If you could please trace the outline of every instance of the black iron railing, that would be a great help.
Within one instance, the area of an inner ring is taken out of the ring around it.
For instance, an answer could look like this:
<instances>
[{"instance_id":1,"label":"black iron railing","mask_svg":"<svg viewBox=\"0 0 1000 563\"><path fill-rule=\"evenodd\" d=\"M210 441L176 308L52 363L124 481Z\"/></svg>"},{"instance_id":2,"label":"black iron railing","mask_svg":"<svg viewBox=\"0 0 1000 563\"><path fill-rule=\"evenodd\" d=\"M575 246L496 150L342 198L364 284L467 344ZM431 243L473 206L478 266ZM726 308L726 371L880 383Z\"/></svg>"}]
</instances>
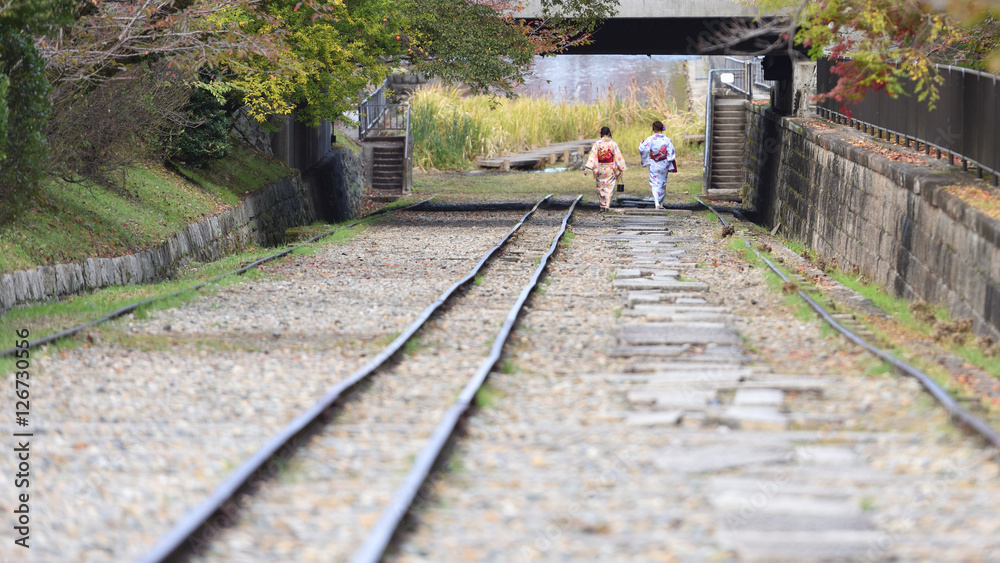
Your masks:
<instances>
[{"instance_id":1,"label":"black iron railing","mask_svg":"<svg viewBox=\"0 0 1000 563\"><path fill-rule=\"evenodd\" d=\"M710 58L711 69L742 70L743 82L739 87L740 91L752 95L768 95L774 86L774 81L765 80L762 65L763 57L758 56L748 57L714 56Z\"/></svg>"},{"instance_id":2,"label":"black iron railing","mask_svg":"<svg viewBox=\"0 0 1000 563\"><path fill-rule=\"evenodd\" d=\"M383 83L380 87L359 104L358 109L359 135L359 139L364 139L371 129L375 128L379 124L382 117L382 112L386 111L387 101L385 95L387 83Z\"/></svg>"},{"instance_id":3,"label":"black iron railing","mask_svg":"<svg viewBox=\"0 0 1000 563\"><path fill-rule=\"evenodd\" d=\"M713 116L715 109L714 101L716 97L732 97L733 92L752 100L752 83L744 69L724 69L710 69L709 74L709 85L706 103L704 150L703 161L703 168L704 182L703 193L707 193L709 187L711 170L710 164L713 147Z\"/></svg>"},{"instance_id":4,"label":"black iron railing","mask_svg":"<svg viewBox=\"0 0 1000 563\"><path fill-rule=\"evenodd\" d=\"M933 109L913 95L892 98L883 92L871 92L861 101L851 106L848 114L837 101L827 100L817 104L816 111L821 117L852 126L883 139L910 146L941 158L947 158L951 164L960 164L966 171L971 167L977 169L979 177L991 174L994 185L1000 184L1000 86L997 76L978 71L945 65L936 65L944 81L939 87L940 96ZM820 60L817 70L817 93L830 92L835 87L839 77L830 71L836 61ZM914 92L912 82L903 85L907 92Z\"/></svg>"}]
</instances>

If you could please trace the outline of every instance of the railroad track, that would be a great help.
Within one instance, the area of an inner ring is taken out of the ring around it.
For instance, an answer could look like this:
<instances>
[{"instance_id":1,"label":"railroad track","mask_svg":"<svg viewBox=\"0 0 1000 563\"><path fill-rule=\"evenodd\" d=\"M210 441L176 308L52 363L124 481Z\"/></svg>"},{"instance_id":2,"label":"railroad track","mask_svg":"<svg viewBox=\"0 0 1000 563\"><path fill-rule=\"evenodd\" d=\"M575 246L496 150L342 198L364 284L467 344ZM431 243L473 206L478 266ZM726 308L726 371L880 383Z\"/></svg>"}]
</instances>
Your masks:
<instances>
[{"instance_id":1,"label":"railroad track","mask_svg":"<svg viewBox=\"0 0 1000 563\"><path fill-rule=\"evenodd\" d=\"M232 471L229 460L244 460L345 374L356 372L456 279L466 283L370 378L341 394L316 422L271 456L201 518L166 559L224 560L357 561L545 560L606 561L699 560L828 562L834 549L861 560L951 561L1000 560L997 464L979 439L955 433L943 410L925 399L914 379L863 375L870 362L853 343L818 336L813 322L798 319L722 239L713 218L632 210L624 217L577 214L571 242L546 274L546 289L518 319L517 344L504 351L516 374L493 375L475 416L462 418L475 394L468 378L493 359L491 344L555 238L565 210L537 209L477 277L467 270L516 222L527 206L497 212L482 208L459 213L446 207L401 214L351 241L266 267L264 276L143 320L126 319L93 334L95 343L40 357L38 460L48 465L32 512L39 523L57 523L28 554L27 561L139 560L165 533ZM429 438L456 424L463 431L444 461L437 447L424 450ZM406 539L383 555L403 523ZM788 263L798 255L774 249Z\"/></svg>"},{"instance_id":2,"label":"railroad track","mask_svg":"<svg viewBox=\"0 0 1000 563\"><path fill-rule=\"evenodd\" d=\"M915 379L949 414L956 422L979 435L996 448L1000 448L1000 433L986 421L968 411L929 375L859 335L843 324L827 309L800 288L795 291L823 320L849 340L891 365L898 373ZM780 269L745 239L743 239L745 246L750 249L784 282L788 283L792 280ZM704 206L715 214L724 227L731 227L723 216L712 206L700 199L696 198Z\"/></svg>"},{"instance_id":3,"label":"railroad track","mask_svg":"<svg viewBox=\"0 0 1000 563\"><path fill-rule=\"evenodd\" d=\"M314 236L303 242L253 261L239 268L219 275L205 281L177 291L144 299L118 308L93 320L42 336L31 338L31 346L35 347L57 342L90 328L95 327L134 312L142 307L178 296L186 292L198 291L230 276L240 275L261 265L271 262L288 255L301 248L346 229L376 218L399 211L417 208L431 202L431 198L406 206L381 209L348 224L339 226ZM0 357L14 355L20 348L14 347L0 349Z\"/></svg>"},{"instance_id":4,"label":"railroad track","mask_svg":"<svg viewBox=\"0 0 1000 563\"><path fill-rule=\"evenodd\" d=\"M490 371L495 367L521 310L546 268L581 197L574 199L567 211L540 209L551 197L545 197L465 275L441 295L401 335L363 367L328 391L324 397L282 430L226 480L203 504L187 515L143 560L152 562L191 558L199 560L343 560L356 550L354 561L379 561L462 420L472 407ZM314 516L321 510L324 514L320 525Z\"/></svg>"}]
</instances>

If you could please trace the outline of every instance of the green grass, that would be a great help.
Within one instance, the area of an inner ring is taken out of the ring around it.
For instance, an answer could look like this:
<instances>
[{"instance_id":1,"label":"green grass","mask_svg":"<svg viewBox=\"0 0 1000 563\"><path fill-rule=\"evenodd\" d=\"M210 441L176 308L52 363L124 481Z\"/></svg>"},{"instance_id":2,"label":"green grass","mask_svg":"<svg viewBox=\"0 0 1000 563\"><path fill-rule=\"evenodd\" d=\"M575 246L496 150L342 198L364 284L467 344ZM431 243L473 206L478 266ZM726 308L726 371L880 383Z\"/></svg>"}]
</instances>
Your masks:
<instances>
[{"instance_id":1,"label":"green grass","mask_svg":"<svg viewBox=\"0 0 1000 563\"><path fill-rule=\"evenodd\" d=\"M495 406L498 401L504 396L503 393L486 383L477 392L475 396L475 405L479 408L487 408Z\"/></svg>"},{"instance_id":2,"label":"green grass","mask_svg":"<svg viewBox=\"0 0 1000 563\"><path fill-rule=\"evenodd\" d=\"M840 283L855 290L863 296L871 300L878 307L892 316L898 321L925 334L929 334L929 328L917 322L909 308L908 302L894 297L885 292L880 286L874 284L860 276L848 273L838 269L827 274Z\"/></svg>"},{"instance_id":3,"label":"green grass","mask_svg":"<svg viewBox=\"0 0 1000 563\"><path fill-rule=\"evenodd\" d=\"M804 243L800 241L796 240L784 240L783 242L785 246L795 253L801 256L805 252L808 250Z\"/></svg>"},{"instance_id":4,"label":"green grass","mask_svg":"<svg viewBox=\"0 0 1000 563\"><path fill-rule=\"evenodd\" d=\"M236 143L233 150L228 157L210 162L203 168L192 168L179 163L173 163L174 168L183 176L228 205L236 205L242 197L248 195L294 174L293 170L280 161L240 143Z\"/></svg>"},{"instance_id":5,"label":"green grass","mask_svg":"<svg viewBox=\"0 0 1000 563\"><path fill-rule=\"evenodd\" d=\"M98 318L119 308L152 297L168 295L233 270L262 257L274 253L274 249L258 249L226 257L213 263L196 263L179 272L175 279L161 283L110 287L84 294L69 296L61 300L21 305L0 316L0 338L22 328L29 328L33 339ZM138 318L145 318L149 311L176 306L197 296L197 292L184 291L181 295L161 300L139 308L135 313ZM262 274L254 268L240 276L231 276L203 289L202 292L209 292L216 288L248 279L256 279Z\"/></svg>"},{"instance_id":6,"label":"green grass","mask_svg":"<svg viewBox=\"0 0 1000 563\"><path fill-rule=\"evenodd\" d=\"M733 236L726 244L727 248L739 253L752 267L759 268L763 273L766 285L771 291L784 293L784 303L794 310L795 317L799 320L805 322L819 321L821 335L825 338L831 338L839 336L839 332L820 318L808 303L796 292L785 293L784 288L784 281L751 249L747 247L742 237ZM798 288L817 300L820 300L820 292L814 287L808 286ZM773 256L766 252L760 251L762 255L769 259L787 276L789 272L775 261Z\"/></svg>"},{"instance_id":7,"label":"green grass","mask_svg":"<svg viewBox=\"0 0 1000 563\"><path fill-rule=\"evenodd\" d=\"M894 372L894 369L891 364L883 360L877 359L873 359L871 365L865 369L865 375L870 376L882 376L890 374Z\"/></svg>"},{"instance_id":8,"label":"green grass","mask_svg":"<svg viewBox=\"0 0 1000 563\"><path fill-rule=\"evenodd\" d=\"M726 243L726 247L731 250L740 254L743 259L753 267L761 269L763 273L767 287L772 291L781 292L783 283L782 279L769 268L752 250L747 247L742 238L738 237L732 237Z\"/></svg>"},{"instance_id":9,"label":"green grass","mask_svg":"<svg viewBox=\"0 0 1000 563\"><path fill-rule=\"evenodd\" d=\"M161 243L178 230L239 201L235 192L255 191L292 171L282 164L242 148L234 158L212 166L232 168L231 172L218 172L209 188L191 182L159 165L150 164L134 167L127 171L124 187L110 188L86 183L76 184L50 179L42 184L38 195L24 213L8 223L0 226L0 273L61 263L85 261L89 257L110 257L143 250Z\"/></svg>"},{"instance_id":10,"label":"green grass","mask_svg":"<svg viewBox=\"0 0 1000 563\"><path fill-rule=\"evenodd\" d=\"M853 289L870 300L879 308L891 316L893 320L905 329L930 337L934 331L933 325L918 318L914 315L909 302L891 295L879 286L857 275L844 272L838 269L828 274L843 285ZM994 376L1000 378L1000 356L990 356L971 338L966 344L956 344L944 342L938 343L950 352L983 369ZM935 319L944 322L952 321L946 309L940 306L932 306Z\"/></svg>"},{"instance_id":11,"label":"green grass","mask_svg":"<svg viewBox=\"0 0 1000 563\"><path fill-rule=\"evenodd\" d=\"M972 364L982 368L995 377L1000 378L1000 356L990 356L979 346L970 344L954 347L953 352Z\"/></svg>"},{"instance_id":12,"label":"green grass","mask_svg":"<svg viewBox=\"0 0 1000 563\"><path fill-rule=\"evenodd\" d=\"M551 193L555 199L571 199L583 193L583 201L593 203L598 201L595 182L591 176L584 176L581 171L567 171L557 172L501 172L489 171L473 174L458 172L426 172L414 171L413 194L400 200L397 204L406 204L431 197L435 197L435 203L455 203L481 201L514 202L536 202ZM683 165L678 173L672 175L667 187L667 201L689 203L693 195L701 192L701 180L700 165L697 158L691 158L688 165ZM626 190L621 194L615 191L615 195L650 197L647 179L647 170L635 165L626 172Z\"/></svg>"},{"instance_id":13,"label":"green grass","mask_svg":"<svg viewBox=\"0 0 1000 563\"><path fill-rule=\"evenodd\" d=\"M16 330L27 328L31 331L31 338L38 338L100 317L117 309L152 297L163 296L180 291L180 295L164 298L138 308L133 313L136 319L148 318L148 312L174 307L225 286L251 280L261 279L264 275L257 267L239 275L228 276L196 292L185 289L240 268L254 261L280 251L275 248L255 248L208 263L193 263L178 271L173 279L157 283L110 287L83 294L70 296L57 301L35 303L18 306L0 316L0 348L9 347L5 342L6 335L13 335ZM311 253L317 245L339 244L348 240L364 229L366 225L359 225L341 230L332 235L292 253ZM8 368L0 357L0 368ZM275 278L281 274L269 273L268 277ZM327 226L326 230L332 230L337 226ZM395 339L395 334L385 344Z\"/></svg>"},{"instance_id":14,"label":"green grass","mask_svg":"<svg viewBox=\"0 0 1000 563\"><path fill-rule=\"evenodd\" d=\"M421 341L418 335L415 335L405 342L402 349L403 353L408 356L412 356L427 348L427 344Z\"/></svg>"}]
</instances>

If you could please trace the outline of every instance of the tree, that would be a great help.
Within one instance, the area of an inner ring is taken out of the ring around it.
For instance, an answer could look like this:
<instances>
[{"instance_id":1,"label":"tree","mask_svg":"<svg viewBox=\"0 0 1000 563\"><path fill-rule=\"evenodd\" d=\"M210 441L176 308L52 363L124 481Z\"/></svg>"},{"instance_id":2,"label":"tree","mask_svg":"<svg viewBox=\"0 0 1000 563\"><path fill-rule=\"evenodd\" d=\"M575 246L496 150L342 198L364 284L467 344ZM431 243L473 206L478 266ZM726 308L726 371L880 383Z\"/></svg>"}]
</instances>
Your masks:
<instances>
[{"instance_id":1,"label":"tree","mask_svg":"<svg viewBox=\"0 0 1000 563\"><path fill-rule=\"evenodd\" d=\"M471 2L464 0L424 0L419 3L420 14L413 17L414 25L407 49L407 59L414 70L442 78L448 82L463 83L478 93L492 91L508 92L524 80L534 56L554 54L568 47L589 41L590 35L602 20L614 14L618 0L544 0L541 4L544 16L532 21L516 18L521 11L521 3L502 0Z\"/></svg>"},{"instance_id":2,"label":"tree","mask_svg":"<svg viewBox=\"0 0 1000 563\"><path fill-rule=\"evenodd\" d=\"M37 190L46 153L44 132L50 109L48 98L49 84L45 77L45 65L27 32L40 30L64 23L71 18L72 0L0 0L0 196L5 202L0 208L0 221L9 220Z\"/></svg>"},{"instance_id":3,"label":"tree","mask_svg":"<svg viewBox=\"0 0 1000 563\"><path fill-rule=\"evenodd\" d=\"M3 31L0 35L0 109L3 118L0 122L0 196L6 205L0 206L0 221L6 220L36 192L43 168L46 147L44 133L50 108L47 97L49 86L44 77L44 63L27 38L17 33Z\"/></svg>"},{"instance_id":4,"label":"tree","mask_svg":"<svg viewBox=\"0 0 1000 563\"><path fill-rule=\"evenodd\" d=\"M247 106L250 115L261 121L294 112L305 123L340 119L356 105L359 94L402 64L483 90L508 90L525 76L533 55L551 53L575 42L585 41L598 20L611 12L618 0L540 0L546 12L539 20L528 22L515 18L521 5L513 0L76 0L76 18L68 27L38 26L37 47L46 59L48 76L54 87L51 97L56 113L49 128L50 139L58 140L55 163L60 176L74 181L78 177L102 180L110 169L126 162L128 152L147 145L151 131L172 136L183 126L184 88L197 85L221 100L227 97ZM73 0L30 0L58 7ZM158 92L153 96L141 95L143 89ZM198 79L205 74L211 78L204 84Z\"/></svg>"},{"instance_id":5,"label":"tree","mask_svg":"<svg viewBox=\"0 0 1000 563\"><path fill-rule=\"evenodd\" d=\"M59 27L72 21L76 0L0 0L0 29L15 30L21 33L32 34Z\"/></svg>"},{"instance_id":6,"label":"tree","mask_svg":"<svg viewBox=\"0 0 1000 563\"><path fill-rule=\"evenodd\" d=\"M222 61L235 65L254 56L270 58L281 48L281 37L250 33L220 16L235 9L254 9L256 0L78 0L75 19L65 27L41 29L35 43L47 62L47 74L53 86L51 96L53 114L46 132L51 149L50 172L68 181L90 180L108 185L113 184L112 174L143 158L165 156L167 147L160 139L173 137L190 122L182 108L188 99L201 69L220 65Z\"/></svg>"},{"instance_id":7,"label":"tree","mask_svg":"<svg viewBox=\"0 0 1000 563\"><path fill-rule=\"evenodd\" d=\"M811 58L829 57L840 61L831 70L841 77L833 90L820 96L846 104L857 101L870 91L884 91L894 97L904 93L903 83L913 81L916 96L933 106L938 98L937 86L942 79L933 66L937 62L970 64L969 56L979 58L971 63L989 67L988 56L977 47L983 44L983 35L991 35L996 45L996 19L987 4L974 0L960 0L947 3L947 11L921 0L821 0L817 1L761 0L757 4L763 13L783 14L777 21L786 26L785 37L806 48Z\"/></svg>"},{"instance_id":8,"label":"tree","mask_svg":"<svg viewBox=\"0 0 1000 563\"><path fill-rule=\"evenodd\" d=\"M380 83L394 67L405 63L414 70L470 86L474 91L508 91L524 78L534 55L552 53L587 38L600 19L611 14L618 0L542 0L546 17L529 23L516 18L521 4L504 0L264 0L253 10L235 9L223 15L227 22L239 23L245 32L280 35L285 48L272 58L252 57L247 65L224 64L216 92L221 94L235 90L243 94L252 115L260 120L298 108L298 118L311 123L324 119L337 120L355 105L358 93L369 85Z\"/></svg>"}]
</instances>

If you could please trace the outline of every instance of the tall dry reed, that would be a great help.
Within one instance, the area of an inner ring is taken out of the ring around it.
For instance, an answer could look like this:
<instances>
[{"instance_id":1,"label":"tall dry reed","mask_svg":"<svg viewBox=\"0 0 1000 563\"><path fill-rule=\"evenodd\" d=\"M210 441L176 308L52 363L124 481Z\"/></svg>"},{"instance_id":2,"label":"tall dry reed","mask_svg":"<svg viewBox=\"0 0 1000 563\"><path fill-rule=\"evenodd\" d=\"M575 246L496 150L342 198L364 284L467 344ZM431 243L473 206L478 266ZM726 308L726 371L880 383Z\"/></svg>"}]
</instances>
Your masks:
<instances>
[{"instance_id":1,"label":"tall dry reed","mask_svg":"<svg viewBox=\"0 0 1000 563\"><path fill-rule=\"evenodd\" d=\"M595 103L556 102L549 98L527 97L508 99L485 96L464 96L459 89L435 85L417 89L410 98L414 143L414 163L421 168L442 170L470 168L478 157L491 157L557 142L598 137L600 128L606 125L611 128L629 163L638 163L638 143L650 134L650 124L656 120L662 121L682 157L694 149L683 142L683 135L703 134L704 124L693 112L679 109L670 94L666 83L662 82L640 89L633 84L623 94L609 88Z\"/></svg>"}]
</instances>

